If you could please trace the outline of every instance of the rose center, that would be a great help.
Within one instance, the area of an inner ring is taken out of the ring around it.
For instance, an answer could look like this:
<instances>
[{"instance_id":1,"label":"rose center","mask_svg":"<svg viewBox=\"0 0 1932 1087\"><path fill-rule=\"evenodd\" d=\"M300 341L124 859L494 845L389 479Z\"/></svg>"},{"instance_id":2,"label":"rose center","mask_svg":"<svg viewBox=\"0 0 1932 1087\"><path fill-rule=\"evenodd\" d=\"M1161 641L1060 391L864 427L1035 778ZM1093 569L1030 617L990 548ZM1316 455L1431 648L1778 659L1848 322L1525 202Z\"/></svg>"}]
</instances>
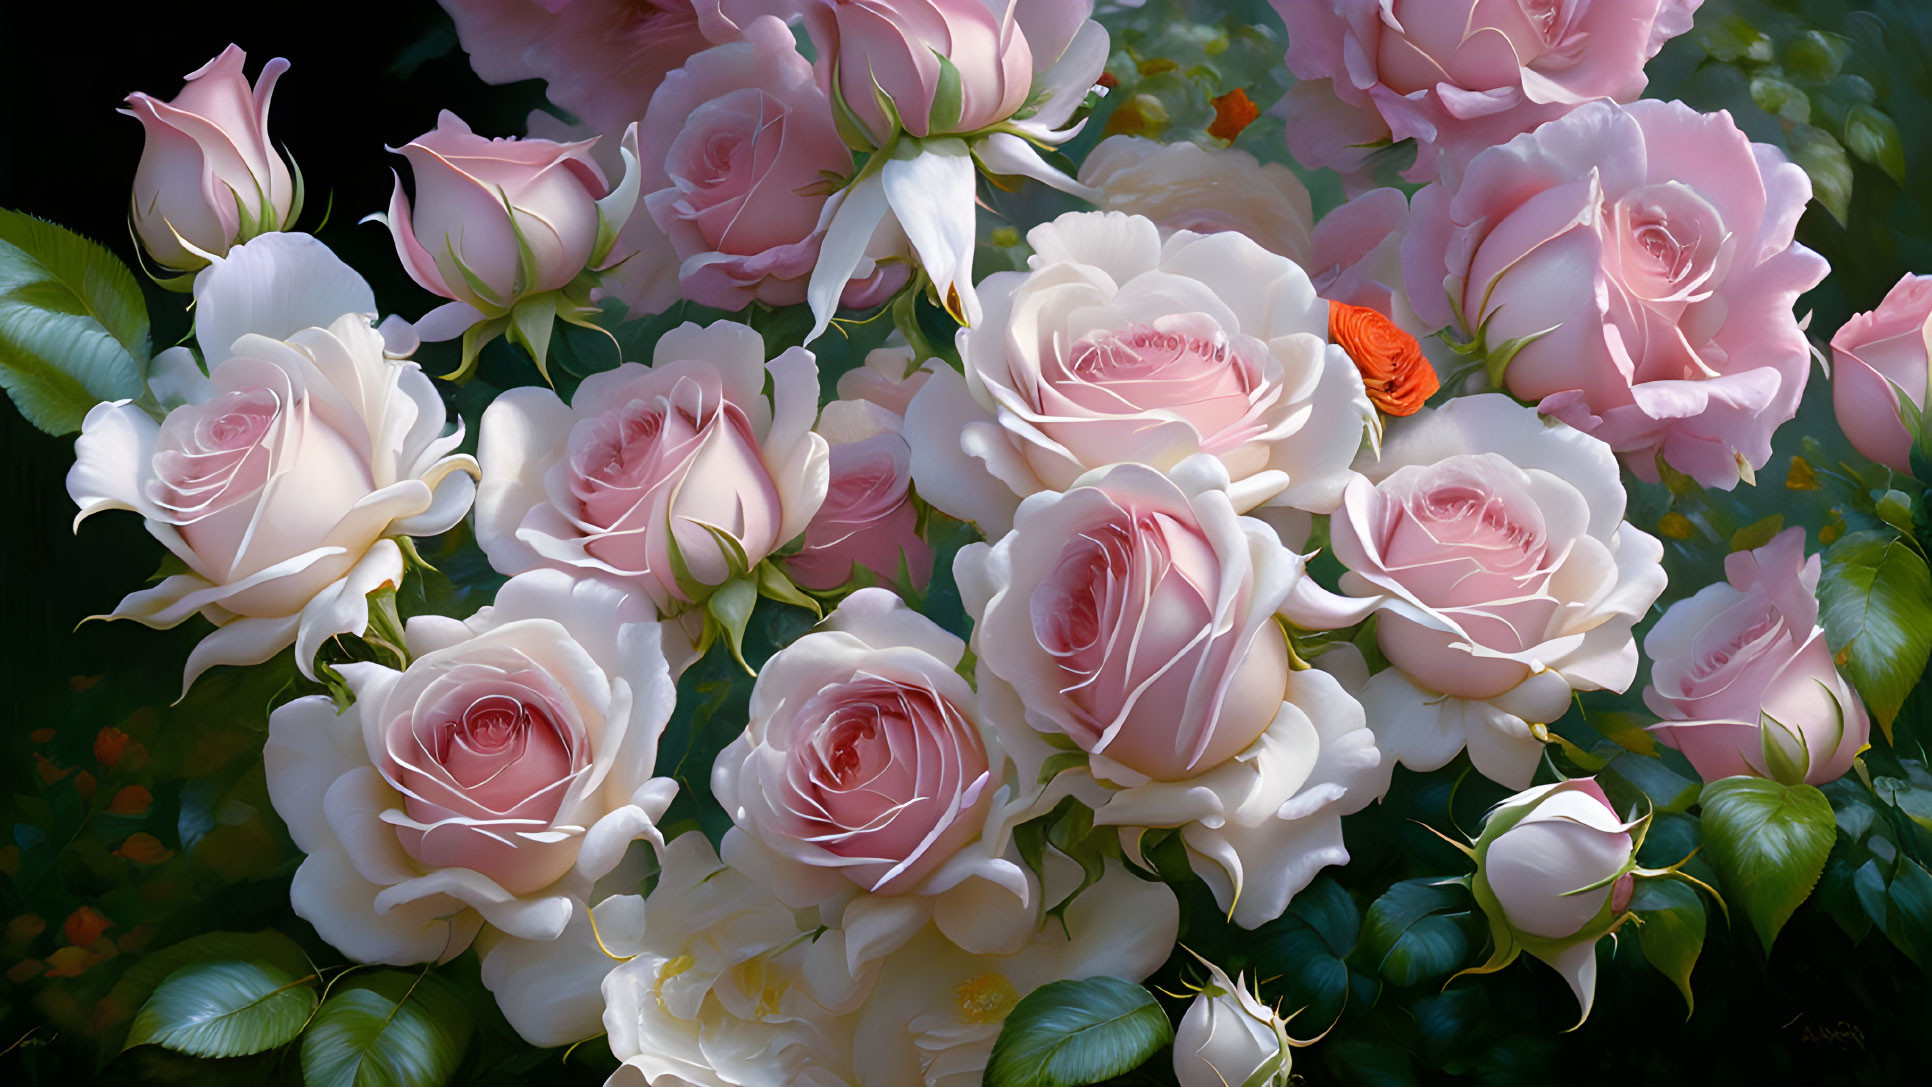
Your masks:
<instances>
[{"instance_id":1,"label":"rose center","mask_svg":"<svg viewBox=\"0 0 1932 1087\"><path fill-rule=\"evenodd\" d=\"M955 993L957 1006L963 1018L970 1023L983 1025L1002 1021L1019 1000L1019 993L1010 980L998 973L988 973L969 978L958 986Z\"/></svg>"},{"instance_id":2,"label":"rose center","mask_svg":"<svg viewBox=\"0 0 1932 1087\"><path fill-rule=\"evenodd\" d=\"M1700 679L1708 678L1727 665L1748 647L1756 643L1772 632L1778 624L1779 618L1773 609L1767 607L1750 626L1695 658L1693 665L1693 677Z\"/></svg>"},{"instance_id":3,"label":"rose center","mask_svg":"<svg viewBox=\"0 0 1932 1087\"><path fill-rule=\"evenodd\" d=\"M1156 411L1184 418L1200 435L1201 450L1217 456L1242 445L1263 429L1259 416L1280 394L1264 387L1261 366L1250 356L1263 347L1231 336L1204 314L1183 314L1086 334L1075 342L1058 374L1052 376L1053 393L1078 412L1110 417ZM1042 404L1049 414L1058 414L1062 404Z\"/></svg>"},{"instance_id":4,"label":"rose center","mask_svg":"<svg viewBox=\"0 0 1932 1087\"><path fill-rule=\"evenodd\" d=\"M472 702L458 719L446 722L435 732L433 756L466 788L474 788L489 780L504 767L519 760L530 740L531 731L536 728L556 730L544 711L507 695L486 695Z\"/></svg>"}]
</instances>

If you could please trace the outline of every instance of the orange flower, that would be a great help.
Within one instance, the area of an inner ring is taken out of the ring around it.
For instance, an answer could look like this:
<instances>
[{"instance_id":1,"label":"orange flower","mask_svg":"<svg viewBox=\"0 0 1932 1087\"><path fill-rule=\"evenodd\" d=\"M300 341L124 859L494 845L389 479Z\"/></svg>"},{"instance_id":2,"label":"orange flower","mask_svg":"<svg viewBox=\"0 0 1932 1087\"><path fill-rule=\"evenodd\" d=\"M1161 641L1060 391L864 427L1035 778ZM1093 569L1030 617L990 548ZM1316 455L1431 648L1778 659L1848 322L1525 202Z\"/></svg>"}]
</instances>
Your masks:
<instances>
[{"instance_id":1,"label":"orange flower","mask_svg":"<svg viewBox=\"0 0 1932 1087\"><path fill-rule=\"evenodd\" d=\"M129 735L121 729L111 726L104 726L98 732L93 745L93 752L97 761L107 768L112 768L119 760L129 741Z\"/></svg>"},{"instance_id":2,"label":"orange flower","mask_svg":"<svg viewBox=\"0 0 1932 1087\"><path fill-rule=\"evenodd\" d=\"M162 863L173 856L173 851L167 848L154 836L145 832L138 832L131 835L114 851L114 855L140 865L150 866Z\"/></svg>"},{"instance_id":3,"label":"orange flower","mask_svg":"<svg viewBox=\"0 0 1932 1087\"><path fill-rule=\"evenodd\" d=\"M70 944L80 947L92 947L107 929L114 927L114 923L92 906L82 906L73 912L64 922L63 931Z\"/></svg>"},{"instance_id":4,"label":"orange flower","mask_svg":"<svg viewBox=\"0 0 1932 1087\"><path fill-rule=\"evenodd\" d=\"M1225 94L1211 99L1216 115L1215 119L1206 130L1210 136L1231 143L1260 115L1259 107L1250 99L1243 88L1237 88Z\"/></svg>"},{"instance_id":5,"label":"orange flower","mask_svg":"<svg viewBox=\"0 0 1932 1087\"><path fill-rule=\"evenodd\" d=\"M125 815L137 815L145 812L152 806L153 798L150 790L138 785L129 785L118 790L107 808L108 814Z\"/></svg>"},{"instance_id":6,"label":"orange flower","mask_svg":"<svg viewBox=\"0 0 1932 1087\"><path fill-rule=\"evenodd\" d=\"M1392 416L1414 415L1439 388L1439 379L1416 339L1373 308L1330 302L1330 340L1344 349L1360 370L1369 398L1378 409Z\"/></svg>"}]
</instances>

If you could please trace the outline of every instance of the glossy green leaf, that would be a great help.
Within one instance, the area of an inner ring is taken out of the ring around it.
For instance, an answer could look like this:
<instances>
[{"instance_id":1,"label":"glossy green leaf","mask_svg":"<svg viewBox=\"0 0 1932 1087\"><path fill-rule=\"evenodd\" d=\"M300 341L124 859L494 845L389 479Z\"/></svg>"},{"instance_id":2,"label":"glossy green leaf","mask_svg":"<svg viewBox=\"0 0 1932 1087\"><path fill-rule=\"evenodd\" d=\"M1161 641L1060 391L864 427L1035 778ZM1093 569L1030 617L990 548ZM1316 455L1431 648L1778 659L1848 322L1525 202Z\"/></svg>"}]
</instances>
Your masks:
<instances>
[{"instance_id":1,"label":"glossy green leaf","mask_svg":"<svg viewBox=\"0 0 1932 1087\"><path fill-rule=\"evenodd\" d=\"M1793 129L1789 138L1792 160L1805 170L1812 183L1814 197L1841 225L1849 218L1853 186L1853 175L1849 158L1843 145L1829 133L1807 124L1800 124Z\"/></svg>"},{"instance_id":2,"label":"glossy green leaf","mask_svg":"<svg viewBox=\"0 0 1932 1087\"><path fill-rule=\"evenodd\" d=\"M1701 796L1703 844L1719 870L1727 899L1743 908L1768 953L1780 929L1808 896L1819 878L1837 832L1832 811L1822 792L1807 784L1789 786L1752 777L1729 777L1706 785Z\"/></svg>"},{"instance_id":3,"label":"glossy green leaf","mask_svg":"<svg viewBox=\"0 0 1932 1087\"><path fill-rule=\"evenodd\" d=\"M149 323L143 298L130 270L104 247L54 224L0 208L0 381L26 419L50 434L76 431L88 411L98 402L142 397L149 355Z\"/></svg>"},{"instance_id":4,"label":"glossy green leaf","mask_svg":"<svg viewBox=\"0 0 1932 1087\"><path fill-rule=\"evenodd\" d=\"M1868 104L1861 103L1850 108L1846 114L1844 144L1853 155L1881 169L1896 182L1903 184L1905 179L1906 161L1900 129L1891 117Z\"/></svg>"},{"instance_id":5,"label":"glossy green leaf","mask_svg":"<svg viewBox=\"0 0 1932 1087\"><path fill-rule=\"evenodd\" d=\"M224 961L193 964L172 974L161 983L133 1019L126 1047L150 1044L200 1057L232 1057L264 1052L295 1039L318 1004L314 976L260 961Z\"/></svg>"},{"instance_id":6,"label":"glossy green leaf","mask_svg":"<svg viewBox=\"0 0 1932 1087\"><path fill-rule=\"evenodd\" d=\"M1646 959L1677 986L1686 1001L1687 1014L1695 1011L1690 976L1702 949L1707 927L1706 909L1696 890L1688 884L1675 879L1645 879L1638 881L1630 905L1638 920L1637 934Z\"/></svg>"},{"instance_id":7,"label":"glossy green leaf","mask_svg":"<svg viewBox=\"0 0 1932 1087\"><path fill-rule=\"evenodd\" d=\"M1440 885L1437 879L1415 879L1395 884L1371 905L1363 922L1359 952L1365 969L1372 967L1391 985L1408 986L1426 980L1447 976L1461 964L1468 951L1468 937L1459 923L1448 912L1466 912L1471 904L1467 892L1458 885Z\"/></svg>"},{"instance_id":8,"label":"glossy green leaf","mask_svg":"<svg viewBox=\"0 0 1932 1087\"><path fill-rule=\"evenodd\" d=\"M463 1057L472 1026L463 1005L433 977L391 971L362 977L333 993L318 1011L301 1047L301 1067L306 1087L436 1087L450 1081Z\"/></svg>"},{"instance_id":9,"label":"glossy green leaf","mask_svg":"<svg viewBox=\"0 0 1932 1087\"><path fill-rule=\"evenodd\" d=\"M1857 532L1834 543L1825 553L1823 573L1818 587L1822 622L1839 665L1889 735L1892 721L1923 673L1932 650L1932 572L1912 545L1889 530Z\"/></svg>"},{"instance_id":10,"label":"glossy green leaf","mask_svg":"<svg viewBox=\"0 0 1932 1087\"><path fill-rule=\"evenodd\" d=\"M1051 982L1023 998L1008 1015L989 1059L984 1080L987 1087L1077 1087L1101 1082L1136 1068L1173 1039L1171 1024L1151 993L1138 985L1109 976Z\"/></svg>"}]
</instances>

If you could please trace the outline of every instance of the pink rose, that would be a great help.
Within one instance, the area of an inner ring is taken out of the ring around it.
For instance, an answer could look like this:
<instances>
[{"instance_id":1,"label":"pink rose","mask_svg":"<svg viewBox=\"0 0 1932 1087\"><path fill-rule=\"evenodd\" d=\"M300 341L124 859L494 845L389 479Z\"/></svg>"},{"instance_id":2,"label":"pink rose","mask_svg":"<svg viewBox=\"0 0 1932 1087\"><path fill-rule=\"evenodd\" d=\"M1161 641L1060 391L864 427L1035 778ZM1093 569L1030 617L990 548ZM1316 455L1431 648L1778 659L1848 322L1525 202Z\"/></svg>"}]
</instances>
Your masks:
<instances>
[{"instance_id":1,"label":"pink rose","mask_svg":"<svg viewBox=\"0 0 1932 1087\"><path fill-rule=\"evenodd\" d=\"M1080 167L1079 182L1098 190L1097 207L1152 219L1165 235L1182 230L1206 235L1230 230L1244 235L1272 252L1307 267L1312 251L1313 213L1309 191L1289 168L1279 163L1262 163L1243 150L1206 148L1187 142L1164 144L1140 137L1120 135L1105 139L1090 152Z\"/></svg>"},{"instance_id":2,"label":"pink rose","mask_svg":"<svg viewBox=\"0 0 1932 1087\"><path fill-rule=\"evenodd\" d=\"M797 52L791 30L776 18L764 17L747 26L744 40L704 50L667 77L654 96L641 128L641 144L654 152L644 185L644 206L677 251L683 295L702 304L735 311L755 300L779 307L801 303L823 239L819 217L832 190L852 169L852 155L838 134L828 99L814 82L810 64ZM843 305L862 308L883 301L906 282L908 264L874 264L844 291Z\"/></svg>"},{"instance_id":3,"label":"pink rose","mask_svg":"<svg viewBox=\"0 0 1932 1087\"><path fill-rule=\"evenodd\" d=\"M447 109L439 115L438 127L399 149L411 165L415 183L415 201L406 198L399 175L385 219L406 272L423 288L453 301L416 322L419 333L428 340L449 339L477 321L506 313L519 299L566 286L604 258L635 201L635 181L614 191L589 153L594 140L565 144L537 138L488 138L479 136Z\"/></svg>"},{"instance_id":4,"label":"pink rose","mask_svg":"<svg viewBox=\"0 0 1932 1087\"><path fill-rule=\"evenodd\" d=\"M1017 4L984 0L814 0L805 6L806 24L819 51L819 78L828 95L841 102L875 146L883 145L899 127L915 137L980 131L1010 117L1025 106L1033 91L1036 57L1044 65L1058 58L1091 12L1092 0L1018 0ZM879 96L890 101L894 116L888 116Z\"/></svg>"},{"instance_id":5,"label":"pink rose","mask_svg":"<svg viewBox=\"0 0 1932 1087\"><path fill-rule=\"evenodd\" d=\"M1361 618L1306 578L1301 557L1283 546L1269 524L1236 514L1219 461L1199 454L1164 473L1140 464L1120 464L1094 471L1063 492L1040 492L1021 502L1012 531L993 544L962 549L954 568L973 626L982 709L1018 766L1020 782L1053 781L1037 802L1042 812L1069 792L1094 809L1096 824L1122 827L1123 842L1139 842L1137 827L1181 827L1191 862L1239 924L1250 928L1276 916L1322 865L1344 861L1340 815L1365 805L1378 756L1357 704L1327 672L1292 669L1282 617L1327 629ZM1081 751L1087 755L1058 771L1047 767Z\"/></svg>"},{"instance_id":6,"label":"pink rose","mask_svg":"<svg viewBox=\"0 0 1932 1087\"><path fill-rule=\"evenodd\" d=\"M1647 635L1643 648L1652 661L1651 685L1644 690L1645 705L1665 720L1655 727L1660 739L1681 750L1706 781L1739 774L1821 785L1842 776L1869 738L1869 720L1861 701L1837 671L1819 617L1816 589L1820 574L1820 556L1804 557L1805 530L1791 527L1757 550L1731 553L1725 560L1727 583L1716 583L1671 606Z\"/></svg>"},{"instance_id":7,"label":"pink rose","mask_svg":"<svg viewBox=\"0 0 1932 1087\"><path fill-rule=\"evenodd\" d=\"M1313 255L1309 268L1317 294L1328 300L1375 310L1428 346L1429 327L1416 317L1404 291L1401 256L1402 245L1409 228L1410 212L1408 199L1400 189L1380 188L1361 194L1326 214L1315 226L1312 239Z\"/></svg>"},{"instance_id":8,"label":"pink rose","mask_svg":"<svg viewBox=\"0 0 1932 1087\"><path fill-rule=\"evenodd\" d=\"M1466 744L1478 770L1507 786L1527 785L1542 749L1531 727L1555 720L1569 708L1574 688L1623 690L1634 678L1638 657L1631 630L1665 587L1659 542L1624 521L1625 497L1614 458L1603 444L1568 427L1548 425L1531 410L1494 394L1460 398L1416 415L1397 428L1362 478L1352 483L1331 524L1333 553L1347 567L1340 588L1352 596L1378 600L1377 642L1393 666L1373 677L1362 697L1384 751L1417 770L1435 770Z\"/></svg>"},{"instance_id":9,"label":"pink rose","mask_svg":"<svg viewBox=\"0 0 1932 1087\"><path fill-rule=\"evenodd\" d=\"M489 83L510 83L533 78L545 79L547 98L588 123L592 131L613 137L643 116L652 95L665 75L708 46L737 39L740 27L762 13L784 14L796 7L797 0L440 0L453 19L461 43L478 75Z\"/></svg>"},{"instance_id":10,"label":"pink rose","mask_svg":"<svg viewBox=\"0 0 1932 1087\"><path fill-rule=\"evenodd\" d=\"M938 894L974 872L986 857L954 856L982 834L1003 782L983 736L970 685L955 671L965 644L912 610L886 589L869 588L853 593L817 630L797 640L767 661L751 697L749 729L720 754L713 775L714 792L742 833L792 870L778 884L779 896L798 907L820 896L787 894L794 885L825 885L815 874L831 875L874 895ZM726 842L727 861L743 847ZM1024 901L1024 876L1016 881Z\"/></svg>"},{"instance_id":11,"label":"pink rose","mask_svg":"<svg viewBox=\"0 0 1932 1087\"><path fill-rule=\"evenodd\" d=\"M268 62L252 90L244 74L245 53L232 43L218 57L186 77L188 82L174 100L165 103L139 91L127 97L127 114L142 122L147 140L135 176L131 207L133 225L150 255L165 267L191 271L208 263L203 253L223 256L231 246L265 232L280 231L300 213L290 171L269 140L267 118L273 86L290 64L280 57Z\"/></svg>"},{"instance_id":12,"label":"pink rose","mask_svg":"<svg viewBox=\"0 0 1932 1087\"><path fill-rule=\"evenodd\" d=\"M614 869L632 841L645 837L663 845L653 822L667 809L676 785L650 775L675 692L648 608L614 588L543 570L514 578L499 591L495 603L465 621L430 615L410 619L406 636L414 659L403 672L368 662L338 666L356 701L340 715L329 696L304 697L275 710L263 755L270 797L306 858L290 886L292 905L330 943L357 960L398 964L448 960L466 948L483 923L523 939L554 939L588 902L594 881Z\"/></svg>"},{"instance_id":13,"label":"pink rose","mask_svg":"<svg viewBox=\"0 0 1932 1087\"><path fill-rule=\"evenodd\" d=\"M524 387L501 394L484 413L479 440L478 540L494 567L509 574L545 566L616 579L648 595L661 612L675 613L729 579L738 563L754 566L803 530L827 492L827 443L809 429L816 396L816 365L810 352L795 347L766 365L762 338L747 326L723 321L706 328L685 324L659 338L653 366L630 363L584 380L568 406L547 387ZM769 400L762 389L768 374L774 388Z\"/></svg>"},{"instance_id":14,"label":"pink rose","mask_svg":"<svg viewBox=\"0 0 1932 1087\"><path fill-rule=\"evenodd\" d=\"M181 565L175 573L125 598L112 616L170 629L199 613L218 627L188 657L184 686L214 664L256 664L294 644L298 669L312 677L314 654L329 637L368 628L367 593L403 580L402 553L393 537L441 534L462 519L473 497L476 463L456 450L464 438L460 427L447 436L445 405L417 364L393 357L365 311L375 307L369 287L311 236L271 232L241 245L198 275L197 322L202 352L215 363L205 377L186 347L164 352L154 360L154 391L171 409L159 420L131 400L98 404L85 418L67 485L83 519L105 509L133 510Z\"/></svg>"},{"instance_id":15,"label":"pink rose","mask_svg":"<svg viewBox=\"0 0 1932 1087\"><path fill-rule=\"evenodd\" d=\"M1911 475L1911 452L1915 436L1907 432L1900 416L1900 390L1917 407L1924 408L1932 355L1932 276L1907 275L1889 292L1877 310L1852 317L1831 340L1836 367L1832 379L1833 402L1839 424L1855 448L1866 457Z\"/></svg>"},{"instance_id":16,"label":"pink rose","mask_svg":"<svg viewBox=\"0 0 1932 1087\"><path fill-rule=\"evenodd\" d=\"M1688 31L1702 0L1622 0L1613 4L1578 0L1270 0L1287 24L1290 42L1286 62L1299 81L1282 104L1291 151L1302 164L1358 174L1378 141L1414 139L1420 146L1409 179L1423 182L1438 177L1440 154L1461 161L1595 99L1635 100L1647 86L1643 67L1670 39Z\"/></svg>"},{"instance_id":17,"label":"pink rose","mask_svg":"<svg viewBox=\"0 0 1932 1087\"><path fill-rule=\"evenodd\" d=\"M803 547L784 560L786 570L801 587L825 592L847 584L862 568L884 583L897 584L903 568L915 589L923 589L930 579L933 561L931 549L918 535L918 511L911 498L910 449L903 435L903 409L929 376L924 370L905 376L913 353L905 348L883 348L870 353L866 364L842 375L838 387L842 397L823 408L817 430L830 444L827 499L805 530Z\"/></svg>"},{"instance_id":18,"label":"pink rose","mask_svg":"<svg viewBox=\"0 0 1932 1087\"><path fill-rule=\"evenodd\" d=\"M1751 144L1726 113L1701 114L1680 103L1641 101L1628 107L1594 103L1487 152L1417 195L1403 255L1410 305L1433 328L1460 319L1465 337L1483 327L1490 349L1529 337L1502 375L1508 392L1609 443L1638 477L1656 481L1655 455L1707 486L1729 488L1769 460L1774 429L1794 416L1810 367L1809 345L1791 310L1797 297L1823 280L1828 265L1792 237L1812 190L1805 172L1768 146Z\"/></svg>"}]
</instances>

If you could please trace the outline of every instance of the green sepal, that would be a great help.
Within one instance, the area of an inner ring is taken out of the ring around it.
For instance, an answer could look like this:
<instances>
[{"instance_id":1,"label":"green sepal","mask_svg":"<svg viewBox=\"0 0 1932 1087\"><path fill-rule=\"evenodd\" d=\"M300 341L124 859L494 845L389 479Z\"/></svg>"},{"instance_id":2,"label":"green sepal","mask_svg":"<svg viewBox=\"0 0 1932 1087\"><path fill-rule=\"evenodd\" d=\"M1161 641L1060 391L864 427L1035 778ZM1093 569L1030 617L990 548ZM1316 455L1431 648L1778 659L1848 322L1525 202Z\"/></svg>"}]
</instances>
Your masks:
<instances>
[{"instance_id":1,"label":"green sepal","mask_svg":"<svg viewBox=\"0 0 1932 1087\"><path fill-rule=\"evenodd\" d=\"M943 53L933 50L939 68L934 95L928 118L928 134L937 134L950 132L958 126L963 114L963 86L961 76L955 65Z\"/></svg>"},{"instance_id":2,"label":"green sepal","mask_svg":"<svg viewBox=\"0 0 1932 1087\"><path fill-rule=\"evenodd\" d=\"M773 562L767 561L759 564L756 570L756 576L759 594L768 598L808 610L818 619L823 619L824 613L818 600L801 590L792 579Z\"/></svg>"},{"instance_id":3,"label":"green sepal","mask_svg":"<svg viewBox=\"0 0 1932 1087\"><path fill-rule=\"evenodd\" d=\"M746 578L735 578L716 588L704 602L707 625L715 622L722 633L733 657L748 674L756 675L756 671L747 662L743 653L744 636L759 594L756 584Z\"/></svg>"},{"instance_id":4,"label":"green sepal","mask_svg":"<svg viewBox=\"0 0 1932 1087\"><path fill-rule=\"evenodd\" d=\"M465 330L461 339L461 353L459 365L455 371L441 376L443 380L459 383L467 381L474 375L481 351L488 343L504 333L510 326L510 317L500 316L476 323Z\"/></svg>"},{"instance_id":5,"label":"green sepal","mask_svg":"<svg viewBox=\"0 0 1932 1087\"><path fill-rule=\"evenodd\" d=\"M557 297L554 292L543 292L521 299L510 312L510 323L507 330L509 339L529 353L546 384L554 384L547 370L547 356L556 320L558 316Z\"/></svg>"},{"instance_id":6,"label":"green sepal","mask_svg":"<svg viewBox=\"0 0 1932 1087\"><path fill-rule=\"evenodd\" d=\"M873 152L877 147L865 125L851 109L843 94L840 72L841 60L835 59L830 85L835 129L848 147L860 153Z\"/></svg>"}]
</instances>

